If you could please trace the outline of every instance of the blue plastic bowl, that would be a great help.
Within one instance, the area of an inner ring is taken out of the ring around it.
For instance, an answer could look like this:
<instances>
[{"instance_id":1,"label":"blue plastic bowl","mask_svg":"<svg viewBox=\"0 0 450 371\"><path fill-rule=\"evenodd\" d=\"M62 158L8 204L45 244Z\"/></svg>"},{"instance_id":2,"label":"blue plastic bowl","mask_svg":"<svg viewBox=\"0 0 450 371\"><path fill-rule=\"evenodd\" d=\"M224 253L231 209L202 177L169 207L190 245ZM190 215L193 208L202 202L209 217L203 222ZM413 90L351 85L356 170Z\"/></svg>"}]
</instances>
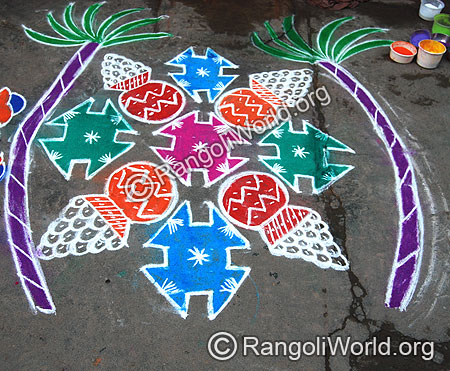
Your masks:
<instances>
[{"instance_id":1,"label":"blue plastic bowl","mask_svg":"<svg viewBox=\"0 0 450 371\"><path fill-rule=\"evenodd\" d=\"M420 41L427 39L431 39L431 32L425 29L419 29L421 30L417 30L411 35L410 40L411 44L418 48Z\"/></svg>"}]
</instances>

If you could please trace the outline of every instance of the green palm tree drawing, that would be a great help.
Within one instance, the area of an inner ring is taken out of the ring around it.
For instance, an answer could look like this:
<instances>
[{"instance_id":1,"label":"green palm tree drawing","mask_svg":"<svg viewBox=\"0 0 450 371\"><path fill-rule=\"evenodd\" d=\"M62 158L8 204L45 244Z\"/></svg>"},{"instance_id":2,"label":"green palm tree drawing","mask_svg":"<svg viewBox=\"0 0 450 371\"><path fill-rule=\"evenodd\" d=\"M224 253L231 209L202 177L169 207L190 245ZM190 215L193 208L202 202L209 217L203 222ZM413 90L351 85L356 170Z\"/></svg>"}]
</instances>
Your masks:
<instances>
[{"instance_id":1,"label":"green palm tree drawing","mask_svg":"<svg viewBox=\"0 0 450 371\"><path fill-rule=\"evenodd\" d=\"M316 48L309 46L294 28L294 16L284 18L283 25L284 35L288 42L281 40L269 23L265 22L266 29L274 46L269 45L261 39L256 32L251 37L253 44L259 49L273 56L291 61L315 64L323 68L333 76L341 86L345 88L363 108L371 120L375 131L383 142L394 168L396 185L395 190L398 205L399 223L395 259L388 284L385 303L386 306L405 310L413 295L418 279L423 249L423 218L414 171L407 149L386 114L378 103L363 85L346 70L340 63L357 54L377 47L390 46L392 40L373 40L358 42L363 38L371 34L387 31L379 28L365 28L356 30L341 37L337 41L333 41L334 32L344 23L350 21L353 17L347 17L335 20L324 26L317 35Z\"/></svg>"},{"instance_id":2,"label":"green palm tree drawing","mask_svg":"<svg viewBox=\"0 0 450 371\"><path fill-rule=\"evenodd\" d=\"M25 33L35 41L53 46L64 47L80 46L78 50L62 70L48 91L43 94L41 98L19 126L10 148L9 173L6 182L5 213L9 243L20 281L33 311L40 311L46 313L53 313L55 308L38 260L35 255L34 245L32 240L29 220L27 182L30 159L30 148L38 129L68 91L100 48L139 41L158 39L173 36L166 32L150 33L126 34L130 31L158 22L166 17L148 18L132 21L115 28L116 22L128 15L144 10L142 7L122 11L112 15L103 22L98 28L94 27L96 15L104 3L97 3L88 7L82 18L82 29L75 24L72 16L74 4L70 4L66 7L63 15L64 25L58 22L50 12L47 17L49 24L58 36L49 36L24 26Z\"/></svg>"}]
</instances>

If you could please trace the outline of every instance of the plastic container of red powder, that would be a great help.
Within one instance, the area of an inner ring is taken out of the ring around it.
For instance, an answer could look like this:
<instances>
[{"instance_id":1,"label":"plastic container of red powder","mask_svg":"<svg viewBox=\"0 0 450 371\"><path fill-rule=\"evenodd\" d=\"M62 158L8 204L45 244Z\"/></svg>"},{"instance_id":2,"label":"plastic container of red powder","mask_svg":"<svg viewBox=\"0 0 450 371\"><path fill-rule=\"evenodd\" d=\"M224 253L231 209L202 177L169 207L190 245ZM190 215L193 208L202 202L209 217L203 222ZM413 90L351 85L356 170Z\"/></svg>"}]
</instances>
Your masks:
<instances>
[{"instance_id":1,"label":"plastic container of red powder","mask_svg":"<svg viewBox=\"0 0 450 371\"><path fill-rule=\"evenodd\" d=\"M398 63L404 64L411 63L417 53L417 48L410 43L402 41L397 41L392 43L390 47L390 58L394 61Z\"/></svg>"}]
</instances>

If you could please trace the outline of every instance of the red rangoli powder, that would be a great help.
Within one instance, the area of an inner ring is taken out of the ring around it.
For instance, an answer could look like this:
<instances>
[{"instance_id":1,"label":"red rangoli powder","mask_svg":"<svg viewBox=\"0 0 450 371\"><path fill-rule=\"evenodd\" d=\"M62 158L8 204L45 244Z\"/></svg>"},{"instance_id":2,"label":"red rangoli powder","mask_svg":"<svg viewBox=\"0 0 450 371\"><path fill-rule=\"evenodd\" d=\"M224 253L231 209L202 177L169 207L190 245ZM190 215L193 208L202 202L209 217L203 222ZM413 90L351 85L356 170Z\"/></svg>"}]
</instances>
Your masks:
<instances>
[{"instance_id":1,"label":"red rangoli powder","mask_svg":"<svg viewBox=\"0 0 450 371\"><path fill-rule=\"evenodd\" d=\"M394 48L394 51L402 55L410 56L414 54L412 51L404 47L399 46Z\"/></svg>"}]
</instances>

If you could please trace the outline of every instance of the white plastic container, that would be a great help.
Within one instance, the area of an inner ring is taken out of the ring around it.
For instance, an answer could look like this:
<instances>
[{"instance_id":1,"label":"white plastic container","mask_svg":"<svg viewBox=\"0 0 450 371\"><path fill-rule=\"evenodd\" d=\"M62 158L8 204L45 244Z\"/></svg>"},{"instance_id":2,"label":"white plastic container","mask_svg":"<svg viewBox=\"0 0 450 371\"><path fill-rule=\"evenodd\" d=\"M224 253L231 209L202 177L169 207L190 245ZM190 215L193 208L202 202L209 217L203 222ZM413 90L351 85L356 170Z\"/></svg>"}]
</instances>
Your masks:
<instances>
[{"instance_id":1,"label":"white plastic container","mask_svg":"<svg viewBox=\"0 0 450 371\"><path fill-rule=\"evenodd\" d=\"M394 61L401 64L406 64L412 62L417 53L416 47L412 44L407 42L401 41L396 41L391 44L390 49L390 58Z\"/></svg>"},{"instance_id":2,"label":"white plastic container","mask_svg":"<svg viewBox=\"0 0 450 371\"><path fill-rule=\"evenodd\" d=\"M445 6L443 2L439 0L422 0L421 5L419 11L419 16L423 19L428 21L432 21L434 20L434 16L440 13L444 7Z\"/></svg>"},{"instance_id":3,"label":"white plastic container","mask_svg":"<svg viewBox=\"0 0 450 371\"><path fill-rule=\"evenodd\" d=\"M443 56L446 51L446 47L441 43L435 40L422 40L419 44L419 50L417 56L417 64L423 68L432 69L436 68L439 64Z\"/></svg>"}]
</instances>

